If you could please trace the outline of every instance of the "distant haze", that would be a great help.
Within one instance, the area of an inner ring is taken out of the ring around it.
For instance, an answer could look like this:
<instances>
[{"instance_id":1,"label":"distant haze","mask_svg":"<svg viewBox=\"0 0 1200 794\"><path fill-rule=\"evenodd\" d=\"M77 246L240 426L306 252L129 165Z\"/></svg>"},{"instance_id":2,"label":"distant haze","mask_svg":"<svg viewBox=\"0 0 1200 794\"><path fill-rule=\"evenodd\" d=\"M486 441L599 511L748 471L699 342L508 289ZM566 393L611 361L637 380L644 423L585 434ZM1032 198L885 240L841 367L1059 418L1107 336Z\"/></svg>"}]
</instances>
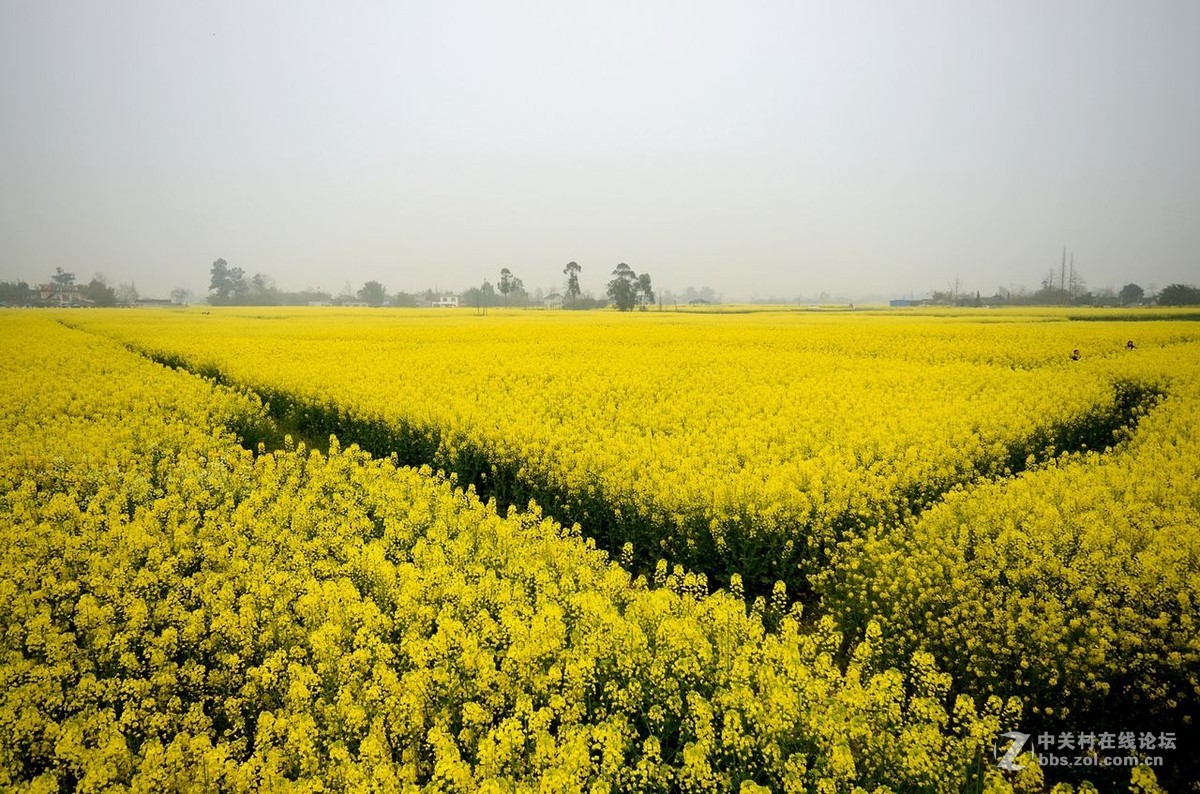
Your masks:
<instances>
[{"instance_id":1,"label":"distant haze","mask_svg":"<svg viewBox=\"0 0 1200 794\"><path fill-rule=\"evenodd\" d=\"M163 296L177 286L205 294L212 260L270 275L282 288L339 290L377 278L391 291L470 287L508 267L531 289L558 287L566 261L580 262L582 287L599 295L618 261L652 274L656 287L711 286L728 297L834 294L919 295L955 282L972 291L1038 282L1068 248L1090 288L1200 281L1200 2L1046 2L572 2L288 3L60 2L5 0L0 10L0 280L46 281L55 267L135 283L142 295Z\"/></svg>"}]
</instances>

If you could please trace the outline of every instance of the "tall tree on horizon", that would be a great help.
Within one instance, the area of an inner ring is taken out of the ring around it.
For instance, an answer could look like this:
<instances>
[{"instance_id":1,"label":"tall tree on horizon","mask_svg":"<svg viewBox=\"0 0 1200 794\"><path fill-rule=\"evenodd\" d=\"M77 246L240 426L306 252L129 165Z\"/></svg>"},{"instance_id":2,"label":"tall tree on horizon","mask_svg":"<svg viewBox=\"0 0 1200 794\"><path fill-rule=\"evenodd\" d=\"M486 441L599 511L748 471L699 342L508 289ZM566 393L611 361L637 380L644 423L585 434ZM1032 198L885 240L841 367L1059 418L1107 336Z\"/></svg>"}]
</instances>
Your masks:
<instances>
[{"instance_id":1,"label":"tall tree on horizon","mask_svg":"<svg viewBox=\"0 0 1200 794\"><path fill-rule=\"evenodd\" d=\"M565 267L563 272L567 275L567 279L566 294L571 306L575 306L577 300L581 292L578 275L581 271L581 266L574 261L570 261Z\"/></svg>"},{"instance_id":2,"label":"tall tree on horizon","mask_svg":"<svg viewBox=\"0 0 1200 794\"><path fill-rule=\"evenodd\" d=\"M619 311L630 311L636 303L637 298L638 276L627 264L622 262L617 265L613 272L614 278L608 283L606 292L609 298Z\"/></svg>"}]
</instances>

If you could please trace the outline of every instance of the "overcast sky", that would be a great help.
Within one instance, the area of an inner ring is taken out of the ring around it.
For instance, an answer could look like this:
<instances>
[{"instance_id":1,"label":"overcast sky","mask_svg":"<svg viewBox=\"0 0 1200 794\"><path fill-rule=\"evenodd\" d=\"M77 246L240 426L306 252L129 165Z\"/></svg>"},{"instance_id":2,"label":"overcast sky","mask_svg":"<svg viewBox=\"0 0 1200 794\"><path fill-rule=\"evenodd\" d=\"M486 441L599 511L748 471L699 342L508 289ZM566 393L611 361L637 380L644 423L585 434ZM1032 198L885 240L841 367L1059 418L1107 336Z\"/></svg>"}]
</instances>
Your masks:
<instances>
[{"instance_id":1,"label":"overcast sky","mask_svg":"<svg viewBox=\"0 0 1200 794\"><path fill-rule=\"evenodd\" d=\"M283 288L321 287L335 292L377 278L390 289L466 288L509 267L530 287L554 288L568 260L581 263L583 287L599 294L618 261L652 274L657 287L711 286L729 296L923 293L960 279L968 290L1037 283L1067 247L1090 287L1200 282L1200 1L994 2L594 2L162 3L0 0L0 278L42 282L60 265L85 281L98 271L157 297L180 285L204 293L213 259L273 277Z\"/></svg>"}]
</instances>

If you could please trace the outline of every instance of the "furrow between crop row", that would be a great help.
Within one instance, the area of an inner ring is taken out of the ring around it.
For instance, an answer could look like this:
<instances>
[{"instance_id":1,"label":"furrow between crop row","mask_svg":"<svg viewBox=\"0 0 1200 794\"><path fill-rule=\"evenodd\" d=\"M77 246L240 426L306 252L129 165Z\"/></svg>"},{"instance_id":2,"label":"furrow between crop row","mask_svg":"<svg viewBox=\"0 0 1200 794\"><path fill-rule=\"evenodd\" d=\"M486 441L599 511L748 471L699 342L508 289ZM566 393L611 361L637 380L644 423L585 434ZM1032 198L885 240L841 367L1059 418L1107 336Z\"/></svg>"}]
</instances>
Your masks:
<instances>
[{"instance_id":1,"label":"furrow between crop row","mask_svg":"<svg viewBox=\"0 0 1200 794\"><path fill-rule=\"evenodd\" d=\"M253 393L266 405L273 425L254 424L233 428L248 449L271 451L285 446L285 439L325 449L333 435L344 445L354 444L375 457L393 457L401 466L428 466L453 478L461 487L471 488L484 500L494 499L500 513L536 502L544 514L569 527L573 525L633 573L660 580L664 574L664 562L706 575L709 586L739 590L749 599L761 597L781 598L780 584L787 602L801 601L809 608L816 606L812 578L827 566L837 543L869 526L887 529L912 519L940 500L950 490L1017 475L1059 457L1088 450L1103 451L1128 439L1142 416L1165 397L1161 388L1129 380L1113 382L1113 402L1095 406L1087 414L1047 425L1006 448L1004 457L979 460L956 476L923 483L830 515L813 516L810 524L798 526L787 536L763 533L748 519L731 519L717 525L705 515L686 515L676 522L653 521L633 504L595 489L585 493L558 487L530 473L518 460L504 459L476 441L449 438L435 426L357 414L333 400L318 401L260 384L236 382L214 365L200 365L183 356L126 343L127 348L158 363Z\"/></svg>"}]
</instances>

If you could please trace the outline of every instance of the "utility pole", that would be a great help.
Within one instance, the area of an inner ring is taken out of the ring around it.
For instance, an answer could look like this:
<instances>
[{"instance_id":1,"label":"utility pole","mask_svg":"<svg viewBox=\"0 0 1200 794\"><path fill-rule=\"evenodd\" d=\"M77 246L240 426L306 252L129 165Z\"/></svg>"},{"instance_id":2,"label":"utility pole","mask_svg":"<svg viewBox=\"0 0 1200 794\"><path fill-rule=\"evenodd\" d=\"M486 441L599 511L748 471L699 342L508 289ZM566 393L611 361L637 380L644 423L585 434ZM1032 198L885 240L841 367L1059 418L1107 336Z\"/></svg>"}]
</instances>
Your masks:
<instances>
[{"instance_id":1,"label":"utility pole","mask_svg":"<svg viewBox=\"0 0 1200 794\"><path fill-rule=\"evenodd\" d=\"M1069 283L1068 302L1073 301L1076 284L1076 275L1073 262L1074 258L1072 250L1070 258L1069 271L1069 278L1068 285Z\"/></svg>"},{"instance_id":2,"label":"utility pole","mask_svg":"<svg viewBox=\"0 0 1200 794\"><path fill-rule=\"evenodd\" d=\"M1060 293L1065 292L1066 263L1067 259L1067 254L1065 245L1063 249L1062 262L1060 268L1060 284L1059 289Z\"/></svg>"}]
</instances>

